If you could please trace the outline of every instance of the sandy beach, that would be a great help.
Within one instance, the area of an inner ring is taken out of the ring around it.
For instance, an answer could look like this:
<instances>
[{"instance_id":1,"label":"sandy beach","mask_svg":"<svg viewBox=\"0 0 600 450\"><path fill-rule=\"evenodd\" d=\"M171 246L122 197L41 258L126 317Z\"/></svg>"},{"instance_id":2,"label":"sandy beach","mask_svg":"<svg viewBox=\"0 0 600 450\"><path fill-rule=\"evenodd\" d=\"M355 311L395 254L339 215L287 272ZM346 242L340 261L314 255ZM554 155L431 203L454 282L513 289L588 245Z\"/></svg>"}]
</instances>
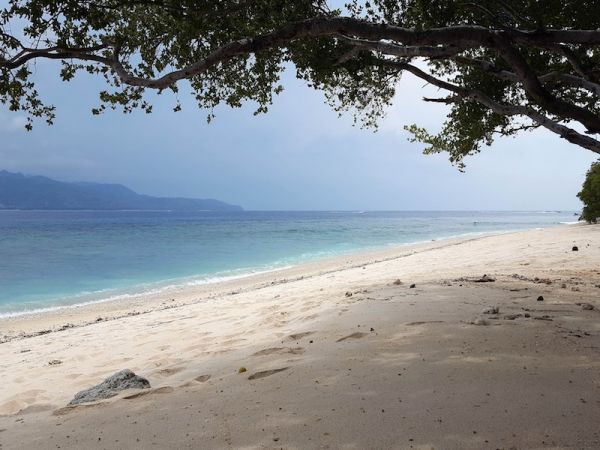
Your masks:
<instances>
[{"instance_id":1,"label":"sandy beach","mask_svg":"<svg viewBox=\"0 0 600 450\"><path fill-rule=\"evenodd\" d=\"M329 259L287 269L209 285L175 288L151 295L0 320L0 448L145 449L149 448L272 449L599 449L600 444L600 225L572 225L545 229L488 236L456 238ZM74 394L127 367L150 381L151 389L124 391L111 399L67 407Z\"/></svg>"}]
</instances>

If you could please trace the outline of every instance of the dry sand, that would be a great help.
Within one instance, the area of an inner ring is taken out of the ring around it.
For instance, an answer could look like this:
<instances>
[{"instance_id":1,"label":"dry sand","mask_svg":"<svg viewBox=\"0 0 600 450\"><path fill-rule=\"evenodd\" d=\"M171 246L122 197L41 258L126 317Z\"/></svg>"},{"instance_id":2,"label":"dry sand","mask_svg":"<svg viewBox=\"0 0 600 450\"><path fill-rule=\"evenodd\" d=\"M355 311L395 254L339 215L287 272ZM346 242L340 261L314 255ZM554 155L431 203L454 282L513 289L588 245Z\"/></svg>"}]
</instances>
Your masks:
<instances>
[{"instance_id":1,"label":"dry sand","mask_svg":"<svg viewBox=\"0 0 600 450\"><path fill-rule=\"evenodd\" d=\"M83 449L214 448L447 449L600 448L600 226L567 226L485 237L452 239L329 260L244 279L193 288L178 288L159 294L0 321L0 448L79 448ZM151 390L127 391L111 399L78 407L64 408L76 392L96 384L125 367L150 380ZM484 274L494 278L495 282L474 282ZM499 314L482 314L485 309L499 307ZM595 309L583 309L582 303L591 304Z\"/></svg>"}]
</instances>

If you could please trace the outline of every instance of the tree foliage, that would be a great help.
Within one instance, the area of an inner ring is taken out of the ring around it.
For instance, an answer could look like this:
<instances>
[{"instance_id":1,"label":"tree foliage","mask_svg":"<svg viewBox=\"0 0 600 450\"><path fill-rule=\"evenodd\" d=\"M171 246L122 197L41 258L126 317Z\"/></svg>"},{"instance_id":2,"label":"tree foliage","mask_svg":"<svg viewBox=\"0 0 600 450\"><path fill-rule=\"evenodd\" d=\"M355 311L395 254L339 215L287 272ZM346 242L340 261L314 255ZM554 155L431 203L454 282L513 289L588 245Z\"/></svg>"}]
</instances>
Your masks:
<instances>
[{"instance_id":1,"label":"tree foliage","mask_svg":"<svg viewBox=\"0 0 600 450\"><path fill-rule=\"evenodd\" d=\"M598 161L593 163L591 167L586 174L586 178L583 184L582 189L578 194L579 199L583 202L584 206L580 220L581 219L591 223L597 223L598 218L600 218L600 161Z\"/></svg>"},{"instance_id":2,"label":"tree foliage","mask_svg":"<svg viewBox=\"0 0 600 450\"><path fill-rule=\"evenodd\" d=\"M595 0L481 0L476 2L443 0L353 0L340 9L333 8L327 0L9 0L0 13L0 100L14 111L26 111L30 118L40 117L51 123L55 116L55 107L44 102L33 81L34 61L46 58L62 63L61 78L68 82L81 70L105 78L107 88L100 93L100 105L92 111L98 115L107 108L152 111L146 92L152 90L177 92L179 84L186 80L199 107L208 109L210 119L217 104L239 107L246 101L256 105L256 113L264 113L281 89L281 72L292 66L298 77L314 88L324 91L328 102L340 113L348 111L364 126L375 127L391 102L403 74L409 73L440 89L440 97L423 99L448 105L450 110L440 133L433 135L417 125L406 127L416 140L426 144L426 153L448 152L451 161L461 167L465 157L492 143L496 135L507 135L542 127L579 146L600 153L600 46L600 10ZM175 99L174 110L181 109Z\"/></svg>"}]
</instances>

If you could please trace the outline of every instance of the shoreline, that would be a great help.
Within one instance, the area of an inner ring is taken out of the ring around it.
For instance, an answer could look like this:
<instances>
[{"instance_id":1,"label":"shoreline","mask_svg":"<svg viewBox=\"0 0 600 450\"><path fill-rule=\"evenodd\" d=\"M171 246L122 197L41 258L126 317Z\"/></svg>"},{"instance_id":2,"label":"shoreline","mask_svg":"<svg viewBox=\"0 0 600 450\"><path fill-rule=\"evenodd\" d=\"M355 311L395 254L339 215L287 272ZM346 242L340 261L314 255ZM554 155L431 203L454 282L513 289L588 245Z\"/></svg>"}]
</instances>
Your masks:
<instances>
[{"instance_id":1,"label":"shoreline","mask_svg":"<svg viewBox=\"0 0 600 450\"><path fill-rule=\"evenodd\" d=\"M475 232L471 232L406 243L397 243L352 250L331 255L315 257L305 261L286 264L281 267L276 267L277 262L271 264L272 268L259 266L254 268L239 269L240 273L232 275L208 274L193 275L179 278L160 280L117 289L107 288L99 291L63 297L66 303L69 299L77 299L82 297L91 296L104 291L115 292L105 297L73 303L55 304L59 301L49 301L50 306L18 311L0 311L0 330L3 322L30 316L36 317L46 314L57 314L63 311L72 310L79 310L96 305L106 303L135 301L142 297L155 297L161 295L167 296L203 286L212 286L276 273L292 269L299 269L320 263L333 264L344 258L356 258L381 252L396 251L433 242L441 242L525 232L559 227L579 225L584 222L579 221L566 223L562 222L544 227L538 227L522 229ZM223 273L238 271L232 270Z\"/></svg>"},{"instance_id":2,"label":"shoreline","mask_svg":"<svg viewBox=\"0 0 600 450\"><path fill-rule=\"evenodd\" d=\"M17 339L23 339L73 328L91 325L99 322L116 320L127 317L180 307L214 299L218 297L226 297L336 272L393 260L409 256L415 252L423 252L461 244L486 238L566 227L578 226L580 224L560 224L554 226L521 230L515 230L475 233L466 233L461 235L355 251L316 259L285 267L245 274L209 283L201 283L196 285L184 284L172 284L156 289L111 297L78 304L59 306L34 310L8 315L0 314L0 344Z\"/></svg>"}]
</instances>

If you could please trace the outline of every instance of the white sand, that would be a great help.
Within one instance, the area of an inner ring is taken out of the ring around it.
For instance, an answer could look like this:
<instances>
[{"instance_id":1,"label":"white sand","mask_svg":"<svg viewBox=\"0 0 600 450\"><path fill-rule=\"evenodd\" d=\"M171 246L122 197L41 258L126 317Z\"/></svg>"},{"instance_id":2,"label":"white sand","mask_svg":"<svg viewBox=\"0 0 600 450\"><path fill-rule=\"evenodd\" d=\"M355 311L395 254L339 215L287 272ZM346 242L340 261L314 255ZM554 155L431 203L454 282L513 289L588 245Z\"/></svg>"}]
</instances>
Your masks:
<instances>
[{"instance_id":1,"label":"white sand","mask_svg":"<svg viewBox=\"0 0 600 450\"><path fill-rule=\"evenodd\" d=\"M0 321L0 374L0 448L333 448L600 448L600 227L579 225L485 237L454 239L329 260L224 283L174 290L156 295ZM131 392L85 407L63 409L73 395L125 367L149 379L153 388L144 396L124 400ZM485 273L497 279L493 284L456 280L461 277L479 277ZM481 314L489 306L500 306L497 318ZM595 310L581 310L581 302L595 305ZM505 317L510 314L522 314L514 320ZM236 373L242 365L248 372ZM276 373L262 371L286 368Z\"/></svg>"}]
</instances>

